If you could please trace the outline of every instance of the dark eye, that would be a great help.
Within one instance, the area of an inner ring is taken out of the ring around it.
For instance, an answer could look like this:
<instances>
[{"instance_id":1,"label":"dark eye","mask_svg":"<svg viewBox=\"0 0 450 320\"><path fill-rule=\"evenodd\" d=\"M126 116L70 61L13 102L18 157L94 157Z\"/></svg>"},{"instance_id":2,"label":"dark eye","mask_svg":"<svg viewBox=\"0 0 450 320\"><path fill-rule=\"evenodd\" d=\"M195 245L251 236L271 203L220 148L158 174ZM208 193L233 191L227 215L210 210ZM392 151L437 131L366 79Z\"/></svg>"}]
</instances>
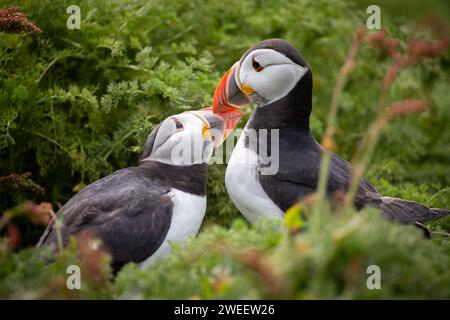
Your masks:
<instances>
[{"instance_id":1,"label":"dark eye","mask_svg":"<svg viewBox=\"0 0 450 320\"><path fill-rule=\"evenodd\" d=\"M257 62L253 56L252 59L252 66L255 71L259 72L263 70L264 68L263 64L262 66L258 61Z\"/></svg>"},{"instance_id":2,"label":"dark eye","mask_svg":"<svg viewBox=\"0 0 450 320\"><path fill-rule=\"evenodd\" d=\"M180 131L184 129L183 125L178 119L174 118L174 120L177 131Z\"/></svg>"}]
</instances>

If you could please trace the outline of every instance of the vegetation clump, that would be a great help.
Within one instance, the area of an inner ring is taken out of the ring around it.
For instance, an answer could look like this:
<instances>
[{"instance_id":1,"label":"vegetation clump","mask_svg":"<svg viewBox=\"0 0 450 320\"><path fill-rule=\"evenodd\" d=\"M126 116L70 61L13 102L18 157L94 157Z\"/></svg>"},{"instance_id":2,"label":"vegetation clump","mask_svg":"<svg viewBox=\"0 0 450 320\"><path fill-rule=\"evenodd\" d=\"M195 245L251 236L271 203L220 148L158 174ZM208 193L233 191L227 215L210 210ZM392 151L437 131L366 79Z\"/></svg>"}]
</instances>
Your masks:
<instances>
[{"instance_id":1,"label":"vegetation clump","mask_svg":"<svg viewBox=\"0 0 450 320\"><path fill-rule=\"evenodd\" d=\"M263 220L250 226L230 202L224 186L224 165L212 164L208 172L208 206L203 229L183 247L174 247L174 254L147 269L131 264L118 273L113 282L107 254L86 243L75 243L54 253L45 248L35 252L34 247L53 213L84 186L122 167L136 165L147 135L154 126L170 114L210 106L215 86L223 73L253 44L267 38L277 37L285 39L298 47L314 72L314 97L311 127L324 146L359 165L357 175L364 173L383 195L418 201L432 207L450 208L449 142L450 92L448 37L447 16L433 20L431 27L421 28L414 17L390 13L388 3L382 1L384 31L363 33L353 55L351 35L365 24L367 5L345 1L309 0L298 2L249 1L213 2L178 0L170 1L102 0L78 1L82 16L80 31L66 28L68 0L22 0L18 9L13 3L0 5L0 256L0 298L25 299L66 298L109 299L162 298L213 299L230 298L349 299L450 298L450 263L449 218L428 223L433 236L427 241L419 228L384 221L373 208L357 212L344 204L338 211L339 199L331 206L319 197L308 199L287 211L285 222ZM69 265L82 266L82 290L69 290L66 285ZM367 268L372 265L380 266L381 289L369 290ZM430 5L437 13L450 12L446 1L438 1ZM421 112L402 119L397 116ZM242 125L252 111L247 109Z\"/></svg>"}]
</instances>

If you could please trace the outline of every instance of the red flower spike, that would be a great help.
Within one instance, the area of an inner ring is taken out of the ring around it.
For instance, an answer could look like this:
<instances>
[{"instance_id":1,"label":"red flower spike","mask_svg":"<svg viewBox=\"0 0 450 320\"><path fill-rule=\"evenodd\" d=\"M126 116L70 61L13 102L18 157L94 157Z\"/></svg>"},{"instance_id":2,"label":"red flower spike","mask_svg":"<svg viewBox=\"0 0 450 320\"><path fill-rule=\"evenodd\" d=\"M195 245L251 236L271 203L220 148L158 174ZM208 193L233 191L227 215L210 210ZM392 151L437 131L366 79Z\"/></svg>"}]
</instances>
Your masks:
<instances>
[{"instance_id":1,"label":"red flower spike","mask_svg":"<svg viewBox=\"0 0 450 320\"><path fill-rule=\"evenodd\" d=\"M18 248L22 242L22 238L21 234L19 230L15 225L12 224L8 226L8 227L4 238L8 249L12 251Z\"/></svg>"}]
</instances>

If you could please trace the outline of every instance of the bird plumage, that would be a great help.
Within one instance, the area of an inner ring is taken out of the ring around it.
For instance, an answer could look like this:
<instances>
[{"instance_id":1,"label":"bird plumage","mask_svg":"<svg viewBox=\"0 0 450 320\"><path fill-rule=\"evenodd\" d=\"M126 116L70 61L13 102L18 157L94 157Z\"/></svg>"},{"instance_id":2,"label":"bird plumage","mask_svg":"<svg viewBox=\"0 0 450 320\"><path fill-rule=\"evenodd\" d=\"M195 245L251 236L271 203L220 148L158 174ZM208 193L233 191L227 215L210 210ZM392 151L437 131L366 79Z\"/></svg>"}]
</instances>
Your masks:
<instances>
[{"instance_id":1,"label":"bird plumage","mask_svg":"<svg viewBox=\"0 0 450 320\"><path fill-rule=\"evenodd\" d=\"M206 165L202 164L186 167L179 167L153 162L137 167L132 167L119 170L87 186L66 203L56 214L64 220L61 231L66 246L71 235L75 236L82 231L92 232L96 237L100 238L113 258L113 266L116 270L129 261L138 263L143 261L154 253L160 246L164 240L171 224L173 203L170 193L173 189L182 191L188 189L192 193L204 197L206 185ZM57 242L53 221L41 238L39 245L53 245ZM191 189L192 184L197 187ZM176 181L173 176L177 177Z\"/></svg>"},{"instance_id":2,"label":"bird plumage","mask_svg":"<svg viewBox=\"0 0 450 320\"><path fill-rule=\"evenodd\" d=\"M202 110L185 112L168 118L155 128L148 137L138 166L121 169L87 186L67 202L56 214L62 225L60 229L63 245L67 245L71 236L83 238L87 236L101 240L102 246L111 255L113 268L116 272L127 262L142 263L148 265L170 251L169 241L176 241L181 243L190 235L196 235L201 225L206 209L207 164L211 157L213 148L221 144L229 131L233 129L235 122L228 114L216 115L210 110ZM37 247L44 245L56 246L58 236L55 227L56 221L51 221L40 240Z\"/></svg>"},{"instance_id":3,"label":"bird plumage","mask_svg":"<svg viewBox=\"0 0 450 320\"><path fill-rule=\"evenodd\" d=\"M262 173L267 165L267 157L259 152L260 141L243 145L238 144L233 152L226 174L226 186L231 198L241 212L253 222L257 216L267 215L267 206L259 206L250 204L248 199L256 195L258 200L263 197L283 212L299 200L316 191L319 178L320 167L323 150L310 131L309 120L312 108L312 72L296 49L286 41L279 39L270 39L261 42L248 50L231 70L236 77L225 80L231 83L227 86L221 83L221 87L228 87L228 91L233 91L233 96L238 96L235 89L245 86L251 101L257 105L248 122L240 139L245 141L246 135L250 138L256 134L259 140L259 130L267 131L268 139L264 141L270 154L271 143L269 142L274 131L277 131L278 139L278 171L273 174ZM431 208L416 202L383 196L363 177L357 190L354 204L357 209L370 206L380 209L382 215L388 219L406 223L420 222L439 218L450 214L450 210ZM351 164L332 152L330 162L327 194L330 198L336 191L348 191L352 174ZM265 93L257 90L271 83L274 89L285 92L282 83L293 79L288 73L282 80L282 73L287 67L298 68L307 68L299 80L287 94L272 101L264 101ZM253 163L249 168L256 170L256 181L259 185L255 187L255 180L245 181L232 177L242 171L242 164L232 160L244 157L235 153L247 154L249 149L254 156ZM226 91L223 106L219 104L213 107L219 111L227 108ZM244 196L235 191L240 189ZM263 60L270 62L265 66ZM277 81L271 79L275 74ZM280 68L276 72L274 68ZM287 63L286 57L290 59Z\"/></svg>"}]
</instances>

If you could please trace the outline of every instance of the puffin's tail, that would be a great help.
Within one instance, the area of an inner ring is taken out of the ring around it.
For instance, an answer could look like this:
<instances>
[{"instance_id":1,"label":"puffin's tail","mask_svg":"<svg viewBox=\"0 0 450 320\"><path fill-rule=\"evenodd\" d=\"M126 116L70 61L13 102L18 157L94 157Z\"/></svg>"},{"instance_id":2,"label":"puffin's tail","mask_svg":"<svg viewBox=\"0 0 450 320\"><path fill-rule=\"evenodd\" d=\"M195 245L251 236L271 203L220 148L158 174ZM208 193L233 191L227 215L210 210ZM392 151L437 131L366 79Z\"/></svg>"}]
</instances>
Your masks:
<instances>
[{"instance_id":1,"label":"puffin's tail","mask_svg":"<svg viewBox=\"0 0 450 320\"><path fill-rule=\"evenodd\" d=\"M450 215L450 210L435 208L430 208L424 205L417 202L405 200L397 198L387 197L383 196L379 205L383 215L389 220L398 221L402 223L409 224L438 219Z\"/></svg>"}]
</instances>

